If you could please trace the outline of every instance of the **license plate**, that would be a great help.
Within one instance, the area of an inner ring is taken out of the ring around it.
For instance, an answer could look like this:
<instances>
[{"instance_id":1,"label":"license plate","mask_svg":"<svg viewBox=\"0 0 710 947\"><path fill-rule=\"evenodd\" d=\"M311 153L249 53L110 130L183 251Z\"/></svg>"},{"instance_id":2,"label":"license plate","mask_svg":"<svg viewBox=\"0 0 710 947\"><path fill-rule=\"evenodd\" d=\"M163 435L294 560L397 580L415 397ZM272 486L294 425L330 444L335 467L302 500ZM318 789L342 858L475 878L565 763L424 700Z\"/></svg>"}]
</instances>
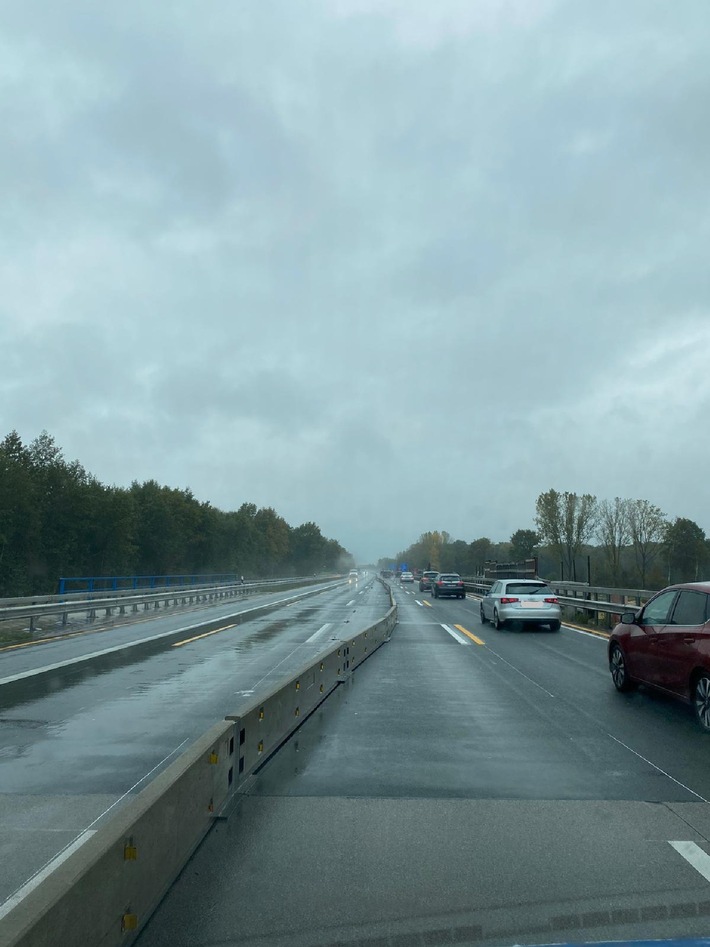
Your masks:
<instances>
[{"instance_id":1,"label":"license plate","mask_svg":"<svg viewBox=\"0 0 710 947\"><path fill-rule=\"evenodd\" d=\"M535 608L535 609L543 607L545 603L541 602L531 601L523 601L520 605L524 608Z\"/></svg>"}]
</instances>

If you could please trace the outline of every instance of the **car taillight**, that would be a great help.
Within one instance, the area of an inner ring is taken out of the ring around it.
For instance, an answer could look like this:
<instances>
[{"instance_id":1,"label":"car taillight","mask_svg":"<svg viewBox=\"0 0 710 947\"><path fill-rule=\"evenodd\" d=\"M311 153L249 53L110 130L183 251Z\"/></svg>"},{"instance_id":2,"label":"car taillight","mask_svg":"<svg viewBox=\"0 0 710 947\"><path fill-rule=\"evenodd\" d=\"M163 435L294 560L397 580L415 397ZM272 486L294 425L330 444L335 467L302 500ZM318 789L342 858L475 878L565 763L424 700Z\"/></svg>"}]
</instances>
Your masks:
<instances>
[{"instance_id":1,"label":"car taillight","mask_svg":"<svg viewBox=\"0 0 710 947\"><path fill-rule=\"evenodd\" d=\"M439 580L437 583L437 585L442 586L443 584L443 580Z\"/></svg>"},{"instance_id":2,"label":"car taillight","mask_svg":"<svg viewBox=\"0 0 710 947\"><path fill-rule=\"evenodd\" d=\"M501 604L509 604L514 603L519 601L519 599L514 597L502 597L500 601L501 601Z\"/></svg>"},{"instance_id":3,"label":"car taillight","mask_svg":"<svg viewBox=\"0 0 710 947\"><path fill-rule=\"evenodd\" d=\"M553 597L549 597L544 599L545 602L551 604L559 604L558 599L559 598Z\"/></svg>"}]
</instances>

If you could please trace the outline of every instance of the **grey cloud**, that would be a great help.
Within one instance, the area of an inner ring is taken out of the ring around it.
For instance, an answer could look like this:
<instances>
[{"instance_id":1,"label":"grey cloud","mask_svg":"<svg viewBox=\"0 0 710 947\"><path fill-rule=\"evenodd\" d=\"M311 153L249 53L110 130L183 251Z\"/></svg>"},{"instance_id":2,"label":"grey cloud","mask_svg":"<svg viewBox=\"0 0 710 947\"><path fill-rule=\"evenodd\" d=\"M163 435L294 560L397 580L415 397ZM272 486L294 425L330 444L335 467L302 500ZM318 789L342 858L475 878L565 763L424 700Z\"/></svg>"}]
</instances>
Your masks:
<instances>
[{"instance_id":1,"label":"grey cloud","mask_svg":"<svg viewBox=\"0 0 710 947\"><path fill-rule=\"evenodd\" d=\"M625 408L608 404L646 344L709 321L706 260L707 56L710 23L704 2L687 2L680 11L661 2L509 5L471 14L469 4L453 4L440 18L428 4L318 3L205 7L188 0L169 7L32 0L6 11L0 48L12 51L13 75L0 89L8 117L1 159L0 339L4 356L0 387L3 424L29 437L48 427L70 455L111 483L152 476L227 507L247 499L273 506L293 521L313 519L365 559L405 545L426 528L444 528L456 536L502 538L531 521L536 493L552 485L616 495L634 487L614 444L653 444L665 410L674 420L678 450L702 470L703 448L692 426L639 390ZM703 523L705 492L699 473L677 478L672 457L660 457L639 485L651 499ZM684 415L696 421L704 395Z\"/></svg>"}]
</instances>

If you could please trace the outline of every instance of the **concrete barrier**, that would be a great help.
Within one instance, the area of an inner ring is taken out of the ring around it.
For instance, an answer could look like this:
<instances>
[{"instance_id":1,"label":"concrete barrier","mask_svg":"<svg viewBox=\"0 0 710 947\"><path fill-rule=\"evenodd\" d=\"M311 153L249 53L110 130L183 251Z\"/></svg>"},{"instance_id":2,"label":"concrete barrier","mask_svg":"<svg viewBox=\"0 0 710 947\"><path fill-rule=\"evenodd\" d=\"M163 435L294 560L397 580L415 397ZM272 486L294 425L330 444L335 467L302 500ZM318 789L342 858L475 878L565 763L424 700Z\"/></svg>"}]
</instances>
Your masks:
<instances>
[{"instance_id":1,"label":"concrete barrier","mask_svg":"<svg viewBox=\"0 0 710 947\"><path fill-rule=\"evenodd\" d=\"M107 947L130 944L212 825L214 812L222 807L233 786L236 743L234 724L225 721L216 725L103 826L0 921L0 946L5 947Z\"/></svg>"},{"instance_id":2,"label":"concrete barrier","mask_svg":"<svg viewBox=\"0 0 710 947\"><path fill-rule=\"evenodd\" d=\"M286 683L277 686L228 716L237 726L239 752L237 786L257 768L296 730L307 716L359 665L389 638L396 623L396 606L390 608L385 618L351 638L343 639L313 662L304 666Z\"/></svg>"},{"instance_id":3,"label":"concrete barrier","mask_svg":"<svg viewBox=\"0 0 710 947\"><path fill-rule=\"evenodd\" d=\"M397 620L397 606L392 606L385 617L360 633L339 642L292 677L212 728L33 889L24 895L0 922L0 947L109 947L132 944L198 845L244 781L274 752L327 696L344 679L390 637Z\"/></svg>"}]
</instances>

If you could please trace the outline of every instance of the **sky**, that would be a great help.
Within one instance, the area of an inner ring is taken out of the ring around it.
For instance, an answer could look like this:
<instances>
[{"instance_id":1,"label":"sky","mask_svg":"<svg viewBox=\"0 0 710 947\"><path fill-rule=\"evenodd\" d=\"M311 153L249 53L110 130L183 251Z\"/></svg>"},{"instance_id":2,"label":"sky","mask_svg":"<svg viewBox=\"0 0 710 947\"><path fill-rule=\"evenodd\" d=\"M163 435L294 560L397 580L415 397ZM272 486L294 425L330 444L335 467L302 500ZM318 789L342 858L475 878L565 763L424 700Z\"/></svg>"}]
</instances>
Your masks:
<instances>
[{"instance_id":1,"label":"sky","mask_svg":"<svg viewBox=\"0 0 710 947\"><path fill-rule=\"evenodd\" d=\"M106 0L0 0L0 354L0 437L15 428L27 442L46 428L62 448L106 484L157 479L228 511L248 502L273 507L293 525L312 520L365 563L392 554L434 528L468 541L484 535L498 542L533 524L536 496L549 488L652 500L670 517L688 516L710 533L710 370L710 121L710 6L706 0L435 0L177 0L169 4Z\"/></svg>"}]
</instances>

